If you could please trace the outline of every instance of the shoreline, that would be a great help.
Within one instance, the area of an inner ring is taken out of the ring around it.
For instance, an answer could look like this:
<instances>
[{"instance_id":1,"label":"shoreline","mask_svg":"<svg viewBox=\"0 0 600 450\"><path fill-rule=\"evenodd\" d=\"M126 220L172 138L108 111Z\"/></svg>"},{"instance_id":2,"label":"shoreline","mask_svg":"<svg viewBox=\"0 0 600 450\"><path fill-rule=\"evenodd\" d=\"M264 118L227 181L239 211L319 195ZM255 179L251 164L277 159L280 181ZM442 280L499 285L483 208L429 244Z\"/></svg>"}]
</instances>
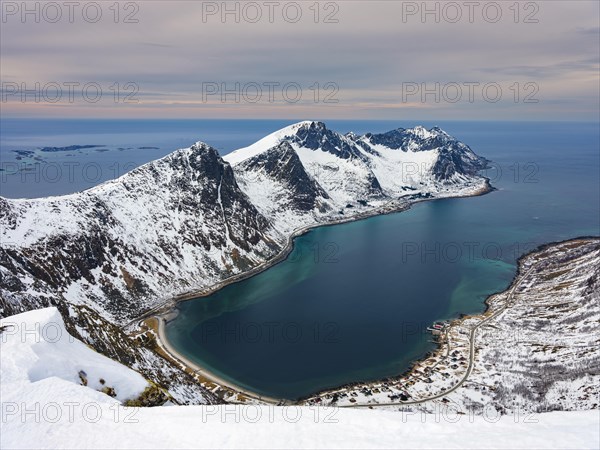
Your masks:
<instances>
[{"instance_id":1,"label":"shoreline","mask_svg":"<svg viewBox=\"0 0 600 450\"><path fill-rule=\"evenodd\" d=\"M175 349L167 339L164 327L168 322L174 318L175 309L179 303L209 296L221 289L231 284L248 279L286 260L293 249L295 239L307 233L313 229L358 221L377 216L403 212L409 210L413 205L428 201L475 197L485 195L496 190L486 177L483 187L471 193L464 195L453 195L444 197L422 198L411 201L400 202L399 200L393 200L382 206L358 214L353 216L324 223L319 223L300 228L291 233L281 251L271 259L248 271L234 275L208 288L181 294L161 304L128 323L124 328L137 324L138 327L142 321L152 318L157 319L157 344L169 357L191 371L222 387L243 395L249 398L273 405L294 404L300 404L307 399L315 396L322 392L330 392L348 385L316 392L309 397L304 397L296 400L282 399L261 395L243 388L218 376L206 368L190 360ZM429 356L416 360L401 376L412 371L414 366ZM365 383L358 381L352 385Z\"/></svg>"},{"instance_id":2,"label":"shoreline","mask_svg":"<svg viewBox=\"0 0 600 450\"><path fill-rule=\"evenodd\" d=\"M264 396L243 388L216 375L212 372L192 361L175 350L166 338L164 327L167 321L164 317L154 317L158 320L157 331L157 343L161 349L177 362L183 365L194 373L222 387L232 390L237 394L241 394L246 397L265 403L278 406L282 406L290 401L286 399L280 399L268 396Z\"/></svg>"}]
</instances>

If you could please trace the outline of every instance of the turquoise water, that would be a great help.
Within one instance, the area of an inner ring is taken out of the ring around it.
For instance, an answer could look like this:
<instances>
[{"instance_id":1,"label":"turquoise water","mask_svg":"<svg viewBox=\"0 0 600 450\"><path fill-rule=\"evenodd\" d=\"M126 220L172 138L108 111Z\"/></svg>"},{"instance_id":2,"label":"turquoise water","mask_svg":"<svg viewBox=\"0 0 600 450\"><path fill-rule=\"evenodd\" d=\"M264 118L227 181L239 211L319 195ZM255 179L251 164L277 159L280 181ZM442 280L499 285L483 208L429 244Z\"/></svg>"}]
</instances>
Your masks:
<instances>
[{"instance_id":1,"label":"turquoise water","mask_svg":"<svg viewBox=\"0 0 600 450\"><path fill-rule=\"evenodd\" d=\"M460 137L480 154L494 160L494 168L487 172L498 190L481 197L442 200L417 204L409 211L336 226L318 228L297 239L289 259L252 278L227 287L208 297L179 304L179 316L167 325L168 338L181 353L236 384L265 395L294 399L328 388L354 381L376 379L401 373L409 367L410 363L434 347L424 329L434 321L483 311L486 296L507 287L515 273L517 257L541 244L577 236L600 234L598 125L588 124L480 124L460 124Z\"/></svg>"},{"instance_id":2,"label":"turquoise water","mask_svg":"<svg viewBox=\"0 0 600 450\"><path fill-rule=\"evenodd\" d=\"M399 126L438 125L470 145L477 153L495 161L487 174L498 190L484 196L422 203L405 212L315 230L297 239L291 257L259 275L227 287L209 297L179 304L179 316L166 327L169 340L181 353L235 383L262 394L293 399L327 388L354 381L375 379L404 372L412 362L434 347L424 329L434 321L482 311L485 297L506 287L514 276L517 257L541 244L582 235L600 235L600 159L598 123L384 122L326 121L331 128L344 132L386 131ZM28 197L75 192L112 177L111 169L135 166L202 139L225 153L247 144L293 121L51 121L3 120L0 124L0 168L16 163L14 149L35 149L41 146L104 144L108 151L41 155L48 165L63 165L68 161L101 166L103 179L86 178L76 169L74 177L34 179L32 174L1 172L0 196ZM138 149L150 145L157 149Z\"/></svg>"}]
</instances>

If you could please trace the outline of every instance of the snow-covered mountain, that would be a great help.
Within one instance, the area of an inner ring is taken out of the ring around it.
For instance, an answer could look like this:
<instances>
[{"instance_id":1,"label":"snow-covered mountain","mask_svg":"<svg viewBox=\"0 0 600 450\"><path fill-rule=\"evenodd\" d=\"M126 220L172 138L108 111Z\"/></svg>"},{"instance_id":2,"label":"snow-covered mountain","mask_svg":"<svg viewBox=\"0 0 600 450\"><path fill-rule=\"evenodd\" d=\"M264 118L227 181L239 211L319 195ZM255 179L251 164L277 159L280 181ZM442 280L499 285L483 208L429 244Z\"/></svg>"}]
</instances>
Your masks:
<instances>
[{"instance_id":1,"label":"snow-covered mountain","mask_svg":"<svg viewBox=\"0 0 600 450\"><path fill-rule=\"evenodd\" d=\"M63 302L90 307L113 323L122 324L174 296L212 286L229 277L259 266L281 252L292 232L298 228L353 218L366 212L377 212L391 203L404 205L419 198L468 195L487 189L487 180L476 173L488 162L438 128L397 129L384 134L344 135L328 129L322 122L300 122L273 133L249 147L238 150L221 158L215 149L201 142L135 169L119 178L77 194L28 200L0 199L0 272L1 312L3 316Z\"/></svg>"},{"instance_id":2,"label":"snow-covered mountain","mask_svg":"<svg viewBox=\"0 0 600 450\"><path fill-rule=\"evenodd\" d=\"M233 166L240 186L262 213L273 220L275 227L287 234L299 226L342 219L365 210L382 207L392 200L465 195L487 188L486 180L476 174L487 165L488 161L478 156L467 146L436 127L429 130L419 127L411 129L398 129L382 134L367 134L361 137L351 133L344 135L328 129L324 123L305 121L282 129L245 148L234 151L223 158Z\"/></svg>"}]
</instances>

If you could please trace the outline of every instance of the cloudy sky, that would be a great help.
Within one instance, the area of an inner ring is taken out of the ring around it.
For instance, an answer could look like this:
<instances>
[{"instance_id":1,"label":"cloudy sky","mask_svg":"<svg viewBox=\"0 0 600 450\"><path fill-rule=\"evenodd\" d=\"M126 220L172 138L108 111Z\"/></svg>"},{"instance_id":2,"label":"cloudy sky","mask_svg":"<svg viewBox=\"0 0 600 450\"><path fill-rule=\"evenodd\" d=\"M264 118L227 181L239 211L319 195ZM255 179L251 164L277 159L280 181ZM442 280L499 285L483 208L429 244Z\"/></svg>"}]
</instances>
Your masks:
<instances>
[{"instance_id":1,"label":"cloudy sky","mask_svg":"<svg viewBox=\"0 0 600 450\"><path fill-rule=\"evenodd\" d=\"M353 1L244 2L158 1L121 2L116 9L113 1L77 2L72 7L64 2L28 2L25 12L22 2L2 1L2 20L0 33L2 97L2 117L261 118L469 119L486 120L598 120L599 106L600 11L598 1L546 1L450 2Z\"/></svg>"}]
</instances>

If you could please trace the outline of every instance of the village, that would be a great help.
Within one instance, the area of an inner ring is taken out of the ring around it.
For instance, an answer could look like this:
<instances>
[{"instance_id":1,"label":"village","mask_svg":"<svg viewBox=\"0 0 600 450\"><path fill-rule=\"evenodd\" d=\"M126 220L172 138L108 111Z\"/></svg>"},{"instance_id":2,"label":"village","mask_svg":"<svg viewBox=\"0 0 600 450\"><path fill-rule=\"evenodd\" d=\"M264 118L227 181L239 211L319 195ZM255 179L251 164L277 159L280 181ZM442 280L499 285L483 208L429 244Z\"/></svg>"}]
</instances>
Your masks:
<instances>
[{"instance_id":1,"label":"village","mask_svg":"<svg viewBox=\"0 0 600 450\"><path fill-rule=\"evenodd\" d=\"M463 324L468 318L451 322L436 322L426 329L431 334L432 340L438 344L438 348L424 359L416 362L411 369L401 375L374 382L369 382L347 385L337 389L321 393L304 400L302 404L311 405L334 406L380 406L394 404L414 404L430 400L438 395L442 396L459 383L468 370L469 352L469 328Z\"/></svg>"}]
</instances>

